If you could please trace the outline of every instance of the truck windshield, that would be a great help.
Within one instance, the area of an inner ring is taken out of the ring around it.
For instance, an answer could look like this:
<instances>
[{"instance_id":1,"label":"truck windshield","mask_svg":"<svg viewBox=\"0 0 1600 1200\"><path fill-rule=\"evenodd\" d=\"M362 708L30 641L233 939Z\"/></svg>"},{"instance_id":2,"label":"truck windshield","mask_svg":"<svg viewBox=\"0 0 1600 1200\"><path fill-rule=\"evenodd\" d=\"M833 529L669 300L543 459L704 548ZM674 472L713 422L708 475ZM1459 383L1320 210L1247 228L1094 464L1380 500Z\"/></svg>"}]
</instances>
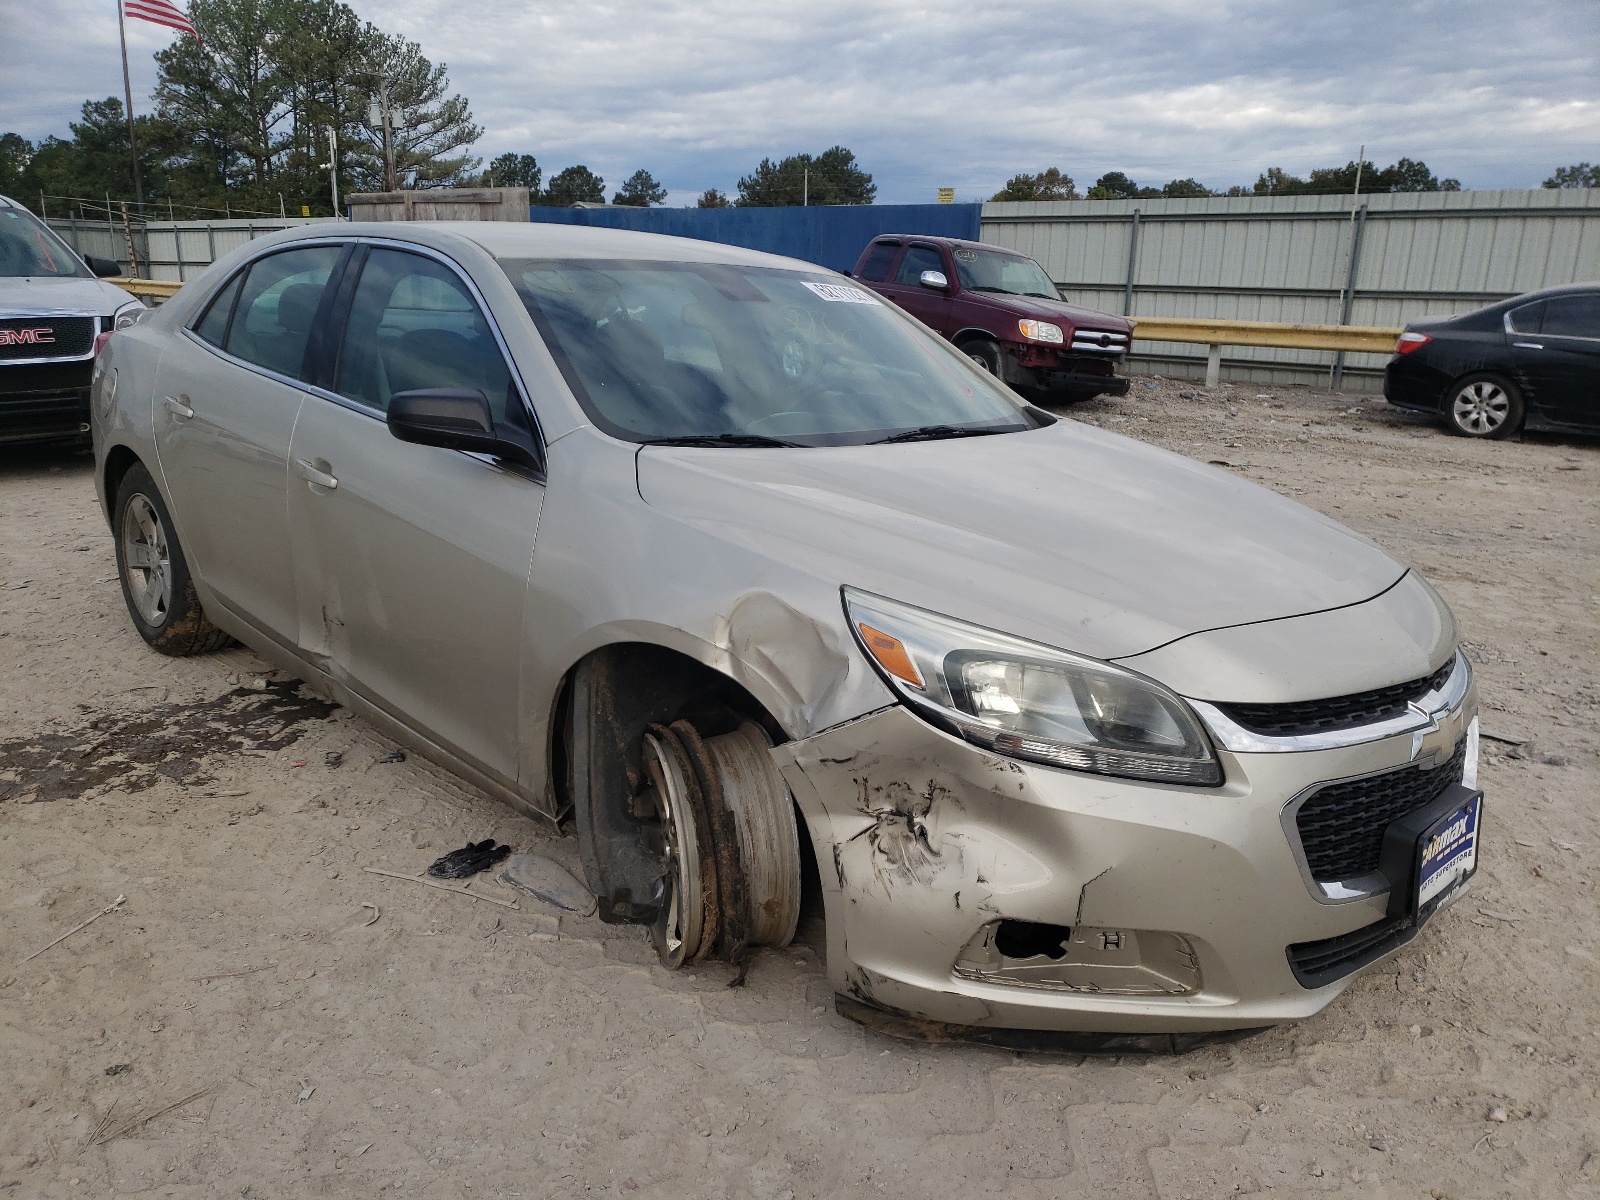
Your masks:
<instances>
[{"instance_id":1,"label":"truck windshield","mask_svg":"<svg viewBox=\"0 0 1600 1200\"><path fill-rule=\"evenodd\" d=\"M953 250L957 273L962 287L969 290L986 291L1060 299L1059 292L1042 267L1032 259L1019 255L988 251L959 246Z\"/></svg>"},{"instance_id":2,"label":"truck windshield","mask_svg":"<svg viewBox=\"0 0 1600 1200\"><path fill-rule=\"evenodd\" d=\"M1042 424L1002 385L973 367L947 343L922 329L871 293L838 276L755 267L671 262L588 260L505 260L503 266L582 406L597 426L614 436L637 442L687 441L713 445L840 445L1018 431Z\"/></svg>"},{"instance_id":3,"label":"truck windshield","mask_svg":"<svg viewBox=\"0 0 1600 1200\"><path fill-rule=\"evenodd\" d=\"M89 273L80 261L50 229L27 211L4 201L0 201L0 277L88 277Z\"/></svg>"}]
</instances>

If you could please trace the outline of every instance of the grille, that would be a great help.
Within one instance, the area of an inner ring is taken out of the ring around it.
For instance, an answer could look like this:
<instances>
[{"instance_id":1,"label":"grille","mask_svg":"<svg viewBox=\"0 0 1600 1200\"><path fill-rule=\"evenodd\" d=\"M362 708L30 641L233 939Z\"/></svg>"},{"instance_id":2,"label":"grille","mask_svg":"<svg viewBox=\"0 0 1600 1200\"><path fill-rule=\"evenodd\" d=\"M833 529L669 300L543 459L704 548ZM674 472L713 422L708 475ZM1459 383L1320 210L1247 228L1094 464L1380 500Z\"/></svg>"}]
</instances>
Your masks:
<instances>
[{"instance_id":1,"label":"grille","mask_svg":"<svg viewBox=\"0 0 1600 1200\"><path fill-rule=\"evenodd\" d=\"M1319 882L1351 881L1377 872L1386 828L1395 818L1434 801L1451 785L1461 782L1466 752L1466 738L1462 738L1447 764L1428 770L1416 765L1361 779L1327 785L1311 795L1300 807L1295 819L1304 855L1313 878Z\"/></svg>"},{"instance_id":2,"label":"grille","mask_svg":"<svg viewBox=\"0 0 1600 1200\"><path fill-rule=\"evenodd\" d=\"M59 358L73 358L87 355L91 350L96 330L94 317L41 317L37 318L0 318L0 362L24 359Z\"/></svg>"},{"instance_id":3,"label":"grille","mask_svg":"<svg viewBox=\"0 0 1600 1200\"><path fill-rule=\"evenodd\" d=\"M1120 332L1078 329L1074 333L1071 345L1073 351L1119 355L1126 351L1128 346L1128 335Z\"/></svg>"},{"instance_id":4,"label":"grille","mask_svg":"<svg viewBox=\"0 0 1600 1200\"><path fill-rule=\"evenodd\" d=\"M1324 986L1371 962L1391 950L1411 940L1416 935L1417 927L1412 916L1384 919L1346 934L1326 939L1290 945L1287 950L1289 964L1298 982L1307 989Z\"/></svg>"},{"instance_id":5,"label":"grille","mask_svg":"<svg viewBox=\"0 0 1600 1200\"><path fill-rule=\"evenodd\" d=\"M1405 713L1409 703L1442 686L1452 673L1454 657L1430 676L1385 688L1338 697L1283 704L1216 704L1218 708L1243 728L1264 736L1292 736L1341 730L1379 722Z\"/></svg>"}]
</instances>

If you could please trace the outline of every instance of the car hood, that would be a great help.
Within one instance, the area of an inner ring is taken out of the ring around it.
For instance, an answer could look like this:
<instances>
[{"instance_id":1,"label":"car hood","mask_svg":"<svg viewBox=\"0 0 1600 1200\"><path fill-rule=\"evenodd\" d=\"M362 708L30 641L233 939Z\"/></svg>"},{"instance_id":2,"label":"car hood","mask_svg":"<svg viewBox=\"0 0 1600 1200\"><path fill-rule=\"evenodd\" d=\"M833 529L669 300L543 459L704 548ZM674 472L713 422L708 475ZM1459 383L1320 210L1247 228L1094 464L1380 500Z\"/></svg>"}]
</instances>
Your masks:
<instances>
[{"instance_id":1,"label":"car hood","mask_svg":"<svg viewBox=\"0 0 1600 1200\"><path fill-rule=\"evenodd\" d=\"M0 277L0 316L22 317L80 315L107 315L134 300L130 293L96 278L23 277Z\"/></svg>"},{"instance_id":2,"label":"car hood","mask_svg":"<svg viewBox=\"0 0 1600 1200\"><path fill-rule=\"evenodd\" d=\"M838 584L847 584L972 622L1107 660L1144 652L1195 632L1332 609L1365 601L1395 584L1407 568L1366 538L1299 504L1214 468L1133 440L1066 420L1025 433L877 446L782 449L643 448L636 457L642 500L711 535Z\"/></svg>"},{"instance_id":3,"label":"car hood","mask_svg":"<svg viewBox=\"0 0 1600 1200\"><path fill-rule=\"evenodd\" d=\"M1066 322L1074 328L1088 328L1116 332L1131 332L1134 324L1122 317L1071 304L1065 301L995 292L972 292L966 294L972 299L978 299L1021 316L1048 320L1054 323Z\"/></svg>"}]
</instances>

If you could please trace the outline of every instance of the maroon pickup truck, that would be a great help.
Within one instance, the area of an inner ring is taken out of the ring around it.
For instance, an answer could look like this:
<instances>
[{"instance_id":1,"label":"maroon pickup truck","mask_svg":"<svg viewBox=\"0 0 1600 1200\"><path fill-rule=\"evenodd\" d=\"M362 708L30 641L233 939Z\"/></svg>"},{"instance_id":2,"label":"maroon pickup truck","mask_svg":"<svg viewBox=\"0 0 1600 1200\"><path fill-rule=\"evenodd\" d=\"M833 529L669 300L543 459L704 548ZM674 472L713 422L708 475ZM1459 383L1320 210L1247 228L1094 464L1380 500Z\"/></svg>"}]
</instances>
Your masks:
<instances>
[{"instance_id":1,"label":"maroon pickup truck","mask_svg":"<svg viewBox=\"0 0 1600 1200\"><path fill-rule=\"evenodd\" d=\"M880 236L866 247L852 274L867 287L895 303L963 349L977 363L1018 390L1060 402L1086 399L1099 394L1123 395L1130 382L1114 372L1127 353L1133 324L1123 318L1064 303L1043 267L1029 257L994 246L949 238L891 234Z\"/></svg>"}]
</instances>

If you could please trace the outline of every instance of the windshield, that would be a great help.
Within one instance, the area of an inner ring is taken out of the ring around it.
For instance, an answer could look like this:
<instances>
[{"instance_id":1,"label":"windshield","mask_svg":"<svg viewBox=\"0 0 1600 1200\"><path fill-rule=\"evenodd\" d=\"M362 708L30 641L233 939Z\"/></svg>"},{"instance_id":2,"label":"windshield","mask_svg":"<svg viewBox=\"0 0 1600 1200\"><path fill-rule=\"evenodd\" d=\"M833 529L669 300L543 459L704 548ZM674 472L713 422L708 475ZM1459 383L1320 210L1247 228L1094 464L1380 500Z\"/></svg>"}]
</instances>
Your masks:
<instances>
[{"instance_id":1,"label":"windshield","mask_svg":"<svg viewBox=\"0 0 1600 1200\"><path fill-rule=\"evenodd\" d=\"M951 345L916 326L874 295L837 276L752 267L669 262L581 260L551 261L512 260L502 263L574 392L595 424L615 436L639 442L690 439L726 444L843 445L917 436L939 437L1022 430L1038 424L1009 391L970 365Z\"/></svg>"},{"instance_id":2,"label":"windshield","mask_svg":"<svg viewBox=\"0 0 1600 1200\"><path fill-rule=\"evenodd\" d=\"M953 250L956 268L962 287L969 290L990 291L1059 299L1059 292L1042 267L1032 259L1018 255L979 250L957 245Z\"/></svg>"},{"instance_id":3,"label":"windshield","mask_svg":"<svg viewBox=\"0 0 1600 1200\"><path fill-rule=\"evenodd\" d=\"M63 277L87 277L89 273L78 259L52 231L26 210L0 202L0 277L48 276Z\"/></svg>"}]
</instances>

